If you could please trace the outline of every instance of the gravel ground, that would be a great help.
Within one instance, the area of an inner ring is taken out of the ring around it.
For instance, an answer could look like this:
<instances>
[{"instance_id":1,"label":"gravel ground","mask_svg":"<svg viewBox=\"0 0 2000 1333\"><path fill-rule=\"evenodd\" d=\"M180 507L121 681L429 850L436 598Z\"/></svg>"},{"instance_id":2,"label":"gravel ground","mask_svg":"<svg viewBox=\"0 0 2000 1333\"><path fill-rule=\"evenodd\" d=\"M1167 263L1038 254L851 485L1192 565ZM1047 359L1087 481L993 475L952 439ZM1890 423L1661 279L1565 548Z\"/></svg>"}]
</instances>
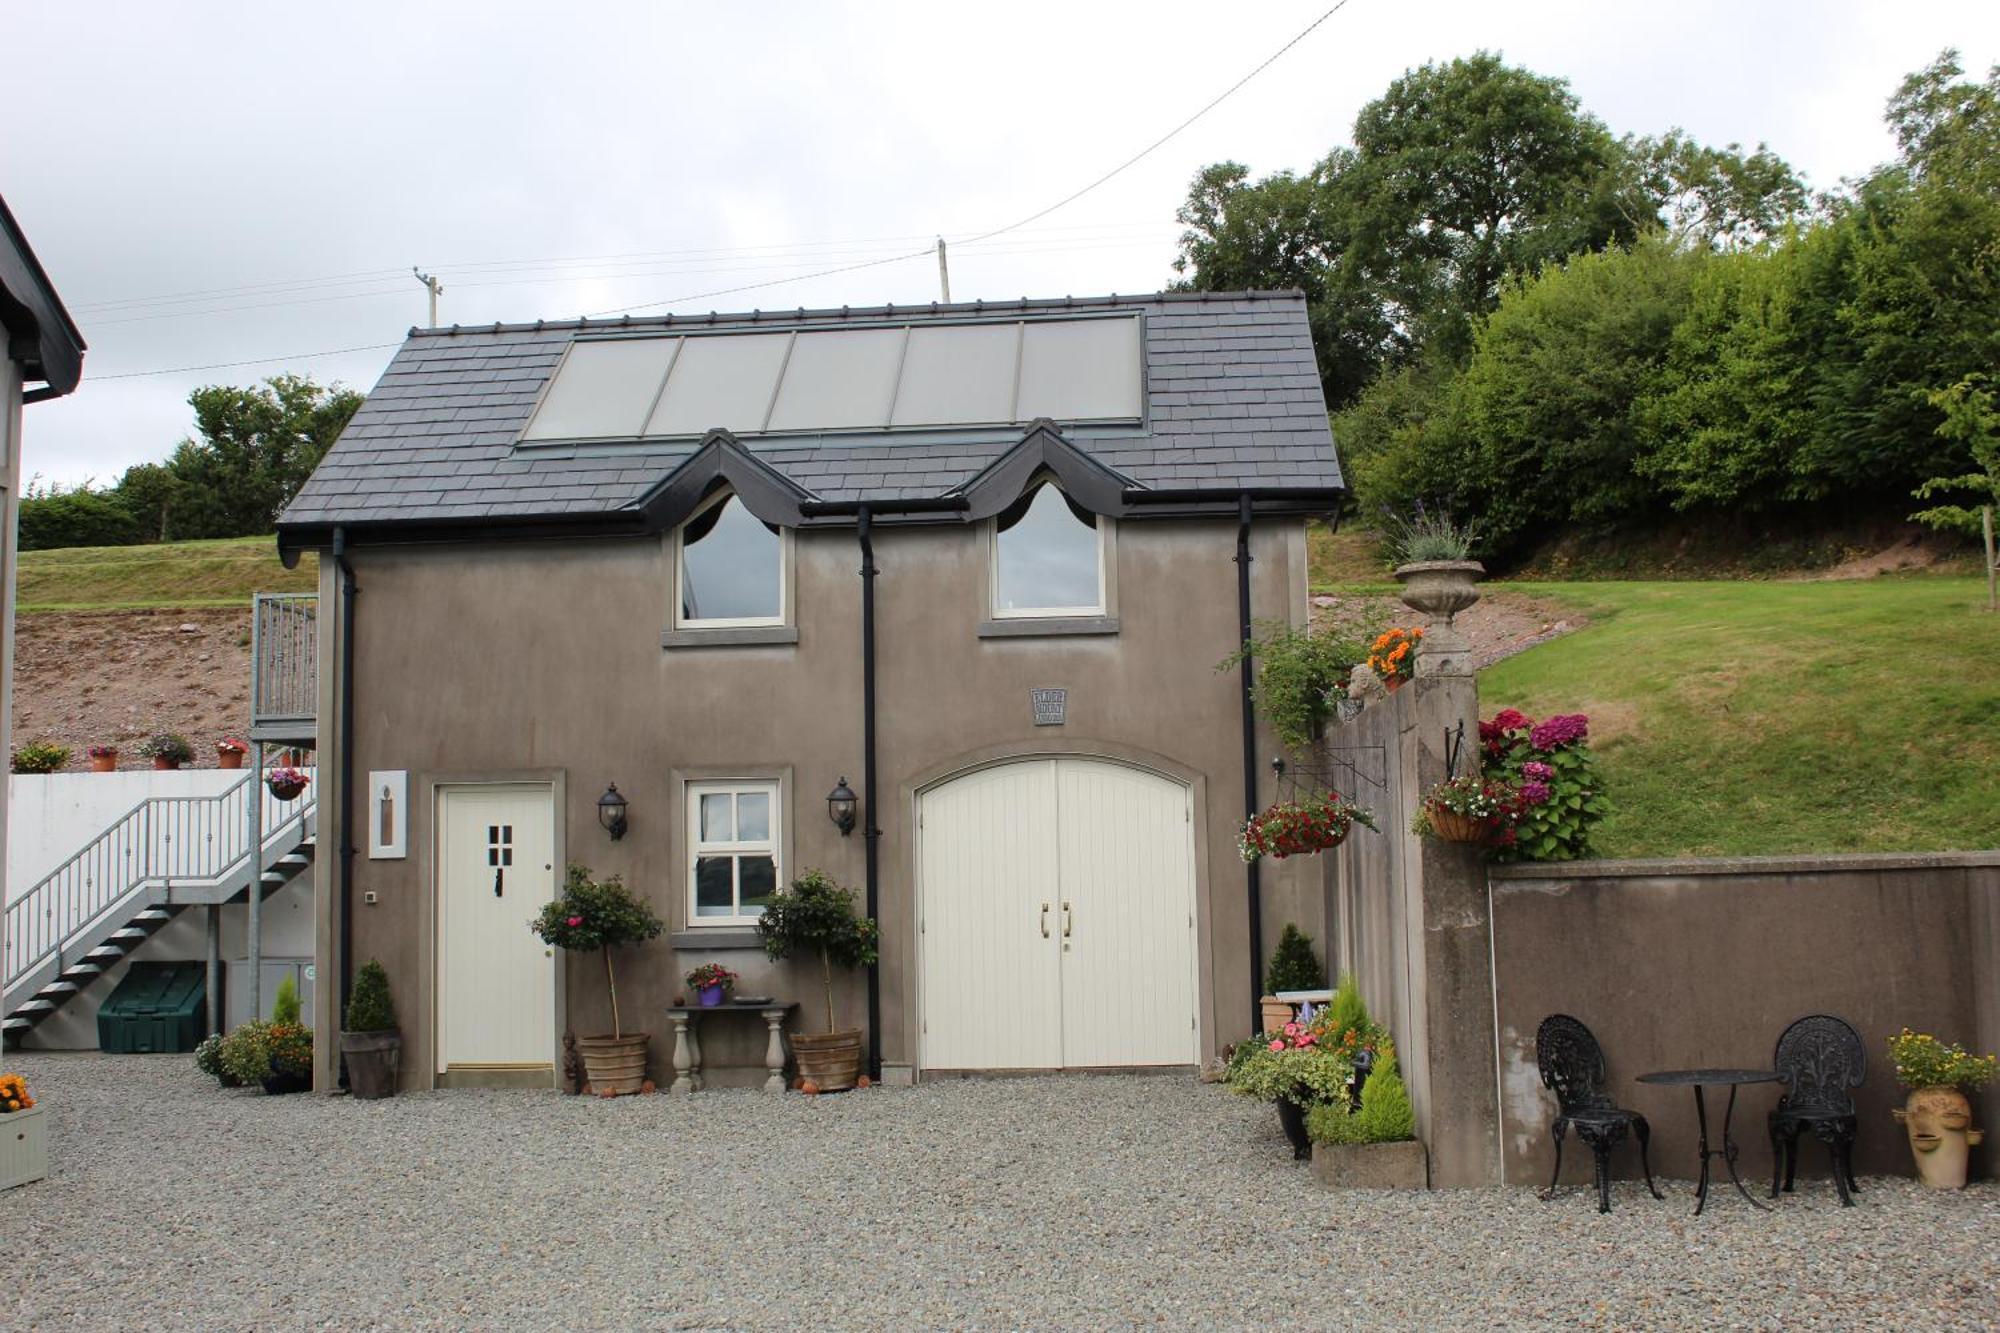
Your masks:
<instances>
[{"instance_id":1,"label":"gravel ground","mask_svg":"<svg viewBox=\"0 0 2000 1333\"><path fill-rule=\"evenodd\" d=\"M799 1327L1435 1327L1978 1328L2000 1317L2000 1186L1934 1196L1903 1180L1865 1179L1861 1206L1844 1212L1820 1179L1768 1216L1729 1193L1695 1220L1688 1186L1669 1185L1666 1205L1622 1186L1606 1219L1584 1189L1543 1205L1528 1187L1415 1194L1323 1191L1288 1157L1271 1111L1183 1077L1070 1077L945 1083L813 1099L739 1091L598 1101L538 1092L452 1092L370 1103L218 1090L182 1057L22 1053L6 1057L52 1113L53 1175L0 1199L0 1327Z\"/></svg>"}]
</instances>

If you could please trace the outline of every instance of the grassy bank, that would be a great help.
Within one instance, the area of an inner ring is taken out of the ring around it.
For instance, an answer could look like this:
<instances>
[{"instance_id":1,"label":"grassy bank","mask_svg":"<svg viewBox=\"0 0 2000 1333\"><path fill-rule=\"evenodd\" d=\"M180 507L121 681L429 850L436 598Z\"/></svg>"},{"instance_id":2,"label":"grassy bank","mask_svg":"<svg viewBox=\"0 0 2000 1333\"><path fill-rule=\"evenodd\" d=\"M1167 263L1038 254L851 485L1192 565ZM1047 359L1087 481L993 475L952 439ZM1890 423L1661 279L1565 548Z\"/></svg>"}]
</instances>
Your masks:
<instances>
[{"instance_id":1,"label":"grassy bank","mask_svg":"<svg viewBox=\"0 0 2000 1333\"><path fill-rule=\"evenodd\" d=\"M263 591L313 591L317 586L316 557L305 554L296 570L286 570L279 561L273 536L134 546L72 548L21 553L16 604L21 612L247 606L253 593Z\"/></svg>"},{"instance_id":2,"label":"grassy bank","mask_svg":"<svg viewBox=\"0 0 2000 1333\"><path fill-rule=\"evenodd\" d=\"M1482 714L1510 705L1538 717L1553 712L1586 711L1615 810L1600 827L1596 851L1605 856L1971 849L2000 847L2000 616L1982 612L1983 582L1963 577L1908 577L1846 582L1535 583L1531 590L1584 611L1589 628L1502 662L1480 676Z\"/></svg>"}]
</instances>

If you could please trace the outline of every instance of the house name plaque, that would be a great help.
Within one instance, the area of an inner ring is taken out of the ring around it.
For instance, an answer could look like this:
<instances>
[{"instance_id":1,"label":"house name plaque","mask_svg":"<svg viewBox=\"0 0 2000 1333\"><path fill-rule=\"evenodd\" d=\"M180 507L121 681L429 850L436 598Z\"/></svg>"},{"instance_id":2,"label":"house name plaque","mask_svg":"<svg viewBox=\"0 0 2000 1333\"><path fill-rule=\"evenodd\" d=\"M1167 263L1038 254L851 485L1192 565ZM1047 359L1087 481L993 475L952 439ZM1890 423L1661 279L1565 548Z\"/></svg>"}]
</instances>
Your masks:
<instances>
[{"instance_id":1,"label":"house name plaque","mask_svg":"<svg viewBox=\"0 0 2000 1333\"><path fill-rule=\"evenodd\" d=\"M1063 688L1039 688L1031 690L1031 697L1034 726L1060 726L1065 723L1067 690Z\"/></svg>"}]
</instances>

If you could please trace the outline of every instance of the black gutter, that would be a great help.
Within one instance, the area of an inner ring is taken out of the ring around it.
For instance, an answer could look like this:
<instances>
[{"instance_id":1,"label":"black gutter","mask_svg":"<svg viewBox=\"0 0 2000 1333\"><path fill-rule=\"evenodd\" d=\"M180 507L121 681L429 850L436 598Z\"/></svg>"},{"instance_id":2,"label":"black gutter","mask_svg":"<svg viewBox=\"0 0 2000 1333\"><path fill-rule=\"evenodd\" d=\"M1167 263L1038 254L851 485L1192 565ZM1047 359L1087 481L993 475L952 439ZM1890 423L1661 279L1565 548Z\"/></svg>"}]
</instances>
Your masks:
<instances>
[{"instance_id":1,"label":"black gutter","mask_svg":"<svg viewBox=\"0 0 2000 1333\"><path fill-rule=\"evenodd\" d=\"M1126 503L1136 505L1171 503L1230 501L1289 501L1304 505L1342 501L1348 493L1344 487L1251 488L1229 487L1203 487L1168 489L1127 487L1121 495Z\"/></svg>"},{"instance_id":2,"label":"black gutter","mask_svg":"<svg viewBox=\"0 0 2000 1333\"><path fill-rule=\"evenodd\" d=\"M862 561L860 572L862 583L863 744L863 809L866 863L865 908L868 919L878 920L879 886L879 844L881 835L876 816L877 780L876 743L876 648L874 602L874 582L878 572L872 546L870 506L862 504L857 511L857 531ZM880 957L867 968L867 1012L869 1073L872 1081L881 1082L880 1021Z\"/></svg>"},{"instance_id":3,"label":"black gutter","mask_svg":"<svg viewBox=\"0 0 2000 1333\"><path fill-rule=\"evenodd\" d=\"M341 602L339 628L341 644L340 695L338 704L339 754L338 800L340 813L338 830L339 890L340 1006L338 1013L344 1016L351 994L354 972L352 961L352 873L354 854L352 810L353 730L354 608L357 589L353 570L346 557L346 529L336 526L332 533L332 555L341 579Z\"/></svg>"},{"instance_id":4,"label":"black gutter","mask_svg":"<svg viewBox=\"0 0 2000 1333\"><path fill-rule=\"evenodd\" d=\"M1246 865L1252 1033L1262 1030L1261 1000L1263 989L1260 864L1254 859ZM1246 651L1240 663L1242 754L1246 822L1258 812L1255 722L1252 659ZM1245 492L1239 495L1236 561L1238 568L1239 647L1248 643L1252 636L1249 538L1253 504L1252 493Z\"/></svg>"},{"instance_id":5,"label":"black gutter","mask_svg":"<svg viewBox=\"0 0 2000 1333\"><path fill-rule=\"evenodd\" d=\"M807 517L835 517L885 513L959 512L967 509L969 503L963 495L938 496L897 499L873 499L865 501L842 501L810 500L802 502L799 507L801 514Z\"/></svg>"}]
</instances>

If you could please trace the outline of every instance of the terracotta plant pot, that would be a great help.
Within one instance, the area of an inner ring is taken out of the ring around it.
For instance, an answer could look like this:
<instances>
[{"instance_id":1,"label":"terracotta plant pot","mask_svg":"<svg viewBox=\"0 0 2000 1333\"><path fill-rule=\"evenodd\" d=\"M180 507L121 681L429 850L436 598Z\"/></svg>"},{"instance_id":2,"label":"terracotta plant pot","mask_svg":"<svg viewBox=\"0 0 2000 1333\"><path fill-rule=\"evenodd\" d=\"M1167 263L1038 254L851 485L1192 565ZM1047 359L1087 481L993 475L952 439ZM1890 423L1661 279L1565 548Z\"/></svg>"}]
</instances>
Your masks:
<instances>
[{"instance_id":1,"label":"terracotta plant pot","mask_svg":"<svg viewBox=\"0 0 2000 1333\"><path fill-rule=\"evenodd\" d=\"M1270 995L1260 997L1263 1031L1272 1032L1281 1030L1284 1024L1293 1021L1296 1011L1292 1004Z\"/></svg>"},{"instance_id":2,"label":"terracotta plant pot","mask_svg":"<svg viewBox=\"0 0 2000 1333\"><path fill-rule=\"evenodd\" d=\"M1928 1087L1910 1090L1904 1107L1893 1111L1894 1117L1906 1127L1920 1181L1928 1188L1944 1190L1964 1189L1967 1179L1970 1149L1983 1141L1983 1131L1971 1127L1971 1108L1966 1094L1955 1087Z\"/></svg>"},{"instance_id":3,"label":"terracotta plant pot","mask_svg":"<svg viewBox=\"0 0 2000 1333\"><path fill-rule=\"evenodd\" d=\"M156 756L152 758L151 764L154 770L165 771L174 771L179 768L179 764L171 759Z\"/></svg>"},{"instance_id":4,"label":"terracotta plant pot","mask_svg":"<svg viewBox=\"0 0 2000 1333\"><path fill-rule=\"evenodd\" d=\"M862 1033L858 1028L826 1034L795 1035L791 1038L800 1077L824 1092L854 1088L859 1072Z\"/></svg>"},{"instance_id":5,"label":"terracotta plant pot","mask_svg":"<svg viewBox=\"0 0 2000 1333\"><path fill-rule=\"evenodd\" d=\"M236 770L241 768L245 757L244 752L233 750L218 750L218 767L225 770Z\"/></svg>"},{"instance_id":6,"label":"terracotta plant pot","mask_svg":"<svg viewBox=\"0 0 2000 1333\"><path fill-rule=\"evenodd\" d=\"M591 1090L599 1096L638 1093L646 1081L646 1067L650 1033L615 1035L580 1036L578 1040Z\"/></svg>"},{"instance_id":7,"label":"terracotta plant pot","mask_svg":"<svg viewBox=\"0 0 2000 1333\"><path fill-rule=\"evenodd\" d=\"M89 760L90 766L90 771L100 773L117 771L118 754L114 752L107 755L91 756Z\"/></svg>"},{"instance_id":8,"label":"terracotta plant pot","mask_svg":"<svg viewBox=\"0 0 2000 1333\"><path fill-rule=\"evenodd\" d=\"M1491 825L1487 820L1436 807L1427 807L1426 816L1433 832L1442 841L1457 843L1483 843L1490 835Z\"/></svg>"},{"instance_id":9,"label":"terracotta plant pot","mask_svg":"<svg viewBox=\"0 0 2000 1333\"><path fill-rule=\"evenodd\" d=\"M340 1051L346 1063L350 1095L357 1099L368 1100L392 1097L397 1090L400 1056L400 1033L391 1030L370 1032L340 1032Z\"/></svg>"}]
</instances>

